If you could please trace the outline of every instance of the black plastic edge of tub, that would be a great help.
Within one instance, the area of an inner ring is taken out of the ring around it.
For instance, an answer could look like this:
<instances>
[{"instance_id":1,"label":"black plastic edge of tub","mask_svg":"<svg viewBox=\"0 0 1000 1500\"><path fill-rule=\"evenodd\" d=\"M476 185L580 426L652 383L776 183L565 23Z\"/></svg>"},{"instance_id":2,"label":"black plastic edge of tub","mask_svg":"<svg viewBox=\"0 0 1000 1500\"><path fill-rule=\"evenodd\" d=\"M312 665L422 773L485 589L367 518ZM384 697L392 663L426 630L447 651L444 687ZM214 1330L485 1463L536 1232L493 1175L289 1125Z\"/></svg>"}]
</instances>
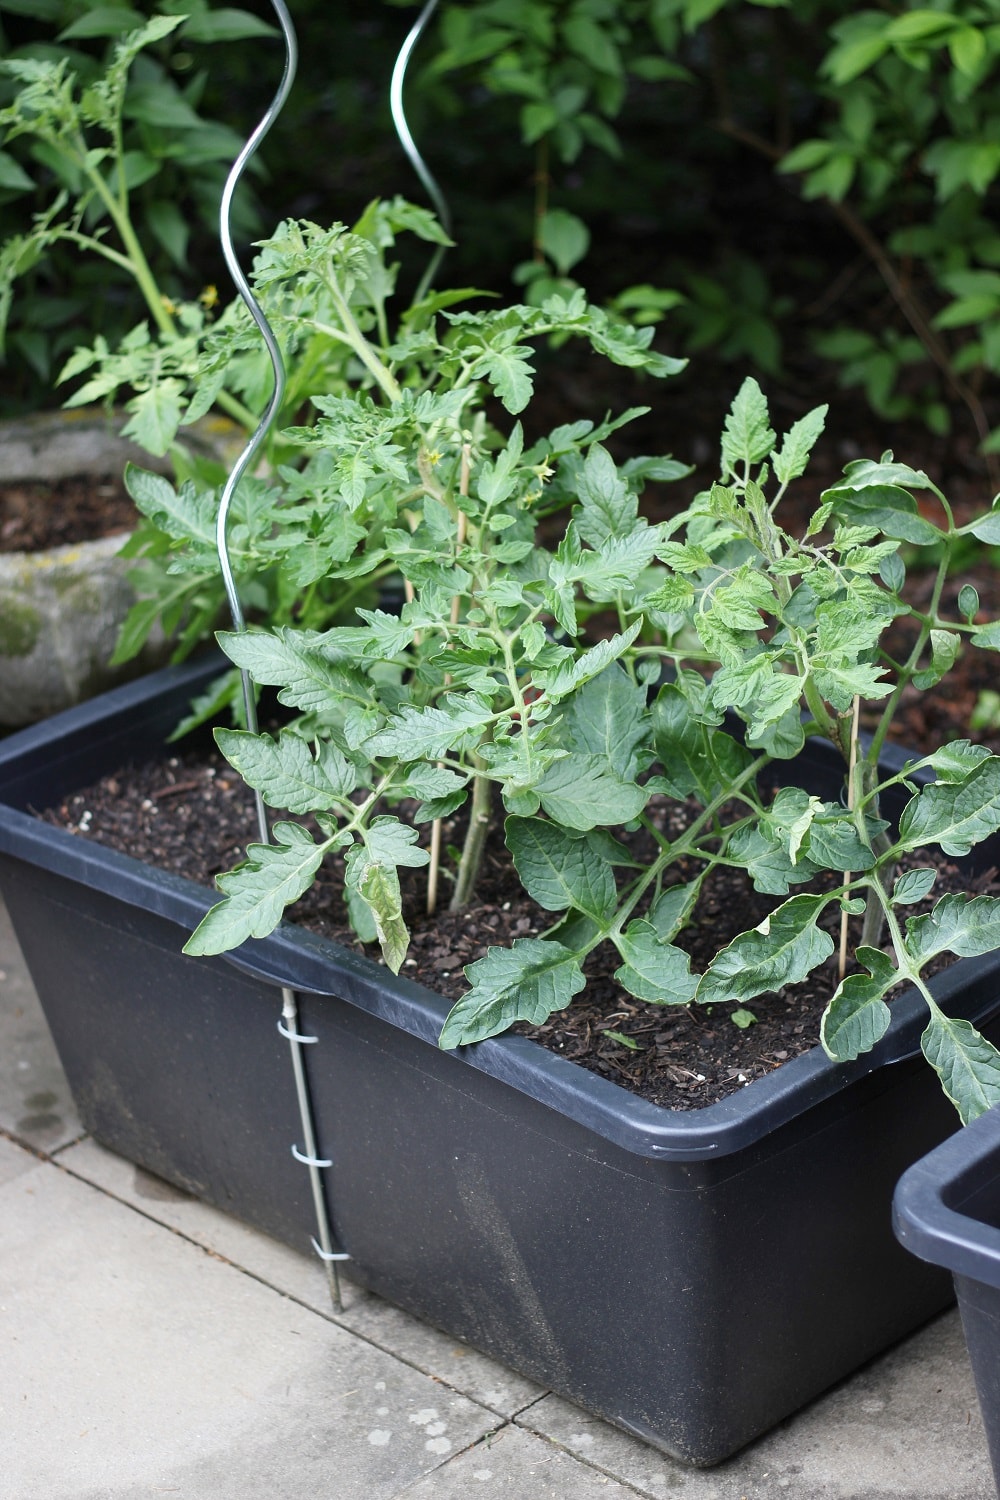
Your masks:
<instances>
[{"instance_id":1,"label":"black plastic edge of tub","mask_svg":"<svg viewBox=\"0 0 1000 1500\"><path fill-rule=\"evenodd\" d=\"M953 1135L902 1174L893 1198L893 1227L899 1242L917 1257L994 1288L1000 1288L1000 1230L966 1209L1000 1179L1000 1106L996 1106Z\"/></svg>"},{"instance_id":2,"label":"black plastic edge of tub","mask_svg":"<svg viewBox=\"0 0 1000 1500\"><path fill-rule=\"evenodd\" d=\"M881 1069L919 1056L926 1011L919 994L909 989L893 1002L893 1022L873 1051L850 1063L835 1063L817 1046L725 1099L695 1111L672 1111L643 1099L523 1037L505 1035L458 1050L460 1060L581 1123L637 1157L694 1161L723 1157L754 1145L807 1109ZM214 656L141 678L0 741L0 851L173 922L184 933L191 932L215 898L208 889L57 828L20 809L32 805L30 786L44 773L62 784L57 796L85 781L109 772L108 754L140 720L166 738L193 696L226 666ZM271 984L345 1001L434 1046L450 1003L430 989L391 972L372 959L285 922L268 938L249 941L222 960ZM958 961L932 982L937 1003L948 1013L972 990L977 999L960 1013L978 1026L1000 1010L1000 952Z\"/></svg>"}]
</instances>

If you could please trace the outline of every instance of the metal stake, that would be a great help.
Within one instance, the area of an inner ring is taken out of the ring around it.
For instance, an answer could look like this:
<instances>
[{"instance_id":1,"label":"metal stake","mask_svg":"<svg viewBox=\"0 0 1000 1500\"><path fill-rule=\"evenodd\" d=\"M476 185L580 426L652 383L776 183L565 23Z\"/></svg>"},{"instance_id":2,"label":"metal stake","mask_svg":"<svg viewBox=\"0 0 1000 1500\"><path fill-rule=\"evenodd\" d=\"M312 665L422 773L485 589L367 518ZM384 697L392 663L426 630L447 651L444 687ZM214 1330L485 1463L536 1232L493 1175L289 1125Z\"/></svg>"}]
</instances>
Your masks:
<instances>
[{"instance_id":1,"label":"metal stake","mask_svg":"<svg viewBox=\"0 0 1000 1500\"><path fill-rule=\"evenodd\" d=\"M284 74L273 101L234 163L225 184L220 207L220 241L230 274L263 339L273 367L274 385L270 401L259 425L234 464L223 491L216 527L217 550L235 632L246 631L246 622L229 558L227 527L232 501L240 482L257 453L281 407L286 383L284 362L274 334L254 296L235 253L231 225L232 199L245 167L281 111L292 86L297 63L297 38L284 0L270 0L282 29L286 52ZM278 1027L289 1042L305 1148L304 1154L293 1145L292 1154L309 1169L319 1239L311 1242L325 1265L333 1306L338 1313L343 1307L337 1262L351 1258L344 1252L334 1251L321 1171L333 1163L318 1159L309 1089L300 1047L317 1039L299 1034L297 1001L293 989L282 987L282 1019ZM258 729L255 694L249 671L240 671L247 729L254 734ZM257 824L262 843L270 843L270 830L263 798L258 790L255 794Z\"/></svg>"},{"instance_id":2,"label":"metal stake","mask_svg":"<svg viewBox=\"0 0 1000 1500\"><path fill-rule=\"evenodd\" d=\"M390 84L390 106L393 123L400 141L411 163L430 199L443 229L450 238L452 226L449 206L437 182L431 173L418 148L407 123L403 100L403 84L410 58L437 7L438 0L429 0L405 40L395 63ZM438 246L427 267L414 297L414 303L420 302L432 283L444 253L444 246Z\"/></svg>"}]
</instances>

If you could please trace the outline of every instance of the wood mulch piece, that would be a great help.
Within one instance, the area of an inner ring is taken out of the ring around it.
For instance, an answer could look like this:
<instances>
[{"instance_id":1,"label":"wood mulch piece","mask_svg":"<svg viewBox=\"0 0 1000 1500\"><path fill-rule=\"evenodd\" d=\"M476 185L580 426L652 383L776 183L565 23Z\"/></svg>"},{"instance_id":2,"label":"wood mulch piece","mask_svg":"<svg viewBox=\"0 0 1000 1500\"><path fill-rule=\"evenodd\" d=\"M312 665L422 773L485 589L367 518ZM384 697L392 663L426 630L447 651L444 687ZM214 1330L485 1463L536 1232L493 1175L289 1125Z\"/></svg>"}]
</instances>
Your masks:
<instances>
[{"instance_id":1,"label":"wood mulch piece","mask_svg":"<svg viewBox=\"0 0 1000 1500\"><path fill-rule=\"evenodd\" d=\"M56 546L74 544L132 530L136 526L137 512L119 473L97 477L86 475L48 482L22 481L0 485L0 553L35 552Z\"/></svg>"},{"instance_id":2,"label":"wood mulch piece","mask_svg":"<svg viewBox=\"0 0 1000 1500\"><path fill-rule=\"evenodd\" d=\"M781 993L757 997L746 1006L756 1019L744 1030L731 1020L735 1004L668 1006L637 1002L614 981L618 955L606 944L587 961L587 991L541 1026L516 1026L518 1032L651 1101L675 1109L700 1108L739 1089L817 1044L819 1019L836 983L835 957L802 984ZM252 796L225 762L203 750L186 749L158 762L126 767L41 814L48 822L204 884L241 860L246 843L256 838ZM442 908L431 918L426 913L424 871L403 871L404 912L413 940L402 973L455 1000L469 987L462 971L491 945L507 946L517 938L538 936L558 920L527 897L511 872L498 818L485 857L476 906L456 915ZM720 871L693 924L678 939L700 971L723 941L757 924L779 899L756 894L738 872ZM362 949L346 920L342 894L343 860L327 861L313 887L293 909L293 920L378 960L375 948ZM967 890L969 882L944 860L935 896L949 887ZM1000 893L994 870L976 882L976 891ZM443 844L460 842L461 826L448 822ZM674 804L663 804L665 817L683 816ZM930 863L925 850L916 863Z\"/></svg>"}]
</instances>

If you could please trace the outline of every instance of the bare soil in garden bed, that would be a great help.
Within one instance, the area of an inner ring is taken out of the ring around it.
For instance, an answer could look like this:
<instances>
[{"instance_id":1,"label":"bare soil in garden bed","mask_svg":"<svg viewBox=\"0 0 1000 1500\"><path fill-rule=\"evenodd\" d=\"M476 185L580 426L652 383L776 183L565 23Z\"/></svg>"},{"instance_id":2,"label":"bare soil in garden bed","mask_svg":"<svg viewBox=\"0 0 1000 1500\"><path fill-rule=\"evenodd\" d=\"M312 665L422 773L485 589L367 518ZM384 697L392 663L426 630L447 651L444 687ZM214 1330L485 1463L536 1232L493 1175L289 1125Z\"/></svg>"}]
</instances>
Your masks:
<instances>
[{"instance_id":1,"label":"bare soil in garden bed","mask_svg":"<svg viewBox=\"0 0 1000 1500\"><path fill-rule=\"evenodd\" d=\"M753 1023L741 1029L731 1018L736 1005L650 1005L628 996L612 977L620 960L607 944L588 961L586 991L542 1026L517 1026L522 1034L651 1101L675 1109L700 1108L745 1086L817 1044L819 1019L837 981L835 957L800 986L750 1001ZM256 826L251 797L231 768L205 751L184 750L164 760L121 769L42 814L47 821L204 884L240 860ZM402 973L455 1000L468 986L462 971L488 948L543 933L558 919L526 897L510 868L499 817L491 834L475 906L457 915L444 909L427 916L424 871L404 871L404 912L413 940ZM701 905L697 921L679 939L700 971L723 942L760 922L779 899L756 894L739 871L720 871ZM294 920L337 942L361 948L346 921L342 897L342 860L329 861L293 913ZM943 859L935 897L948 889L969 889L969 881ZM685 810L658 797L649 806L655 817L683 820ZM978 879L974 893L1000 894L995 870ZM458 822L445 825L444 844L459 842L463 831ZM925 850L917 863L931 863Z\"/></svg>"},{"instance_id":2,"label":"bare soil in garden bed","mask_svg":"<svg viewBox=\"0 0 1000 1500\"><path fill-rule=\"evenodd\" d=\"M21 481L0 485L0 553L36 552L63 545L75 544L133 530L137 519L135 507L125 488L121 475L112 473L96 477L91 475L74 476L58 481Z\"/></svg>"}]
</instances>

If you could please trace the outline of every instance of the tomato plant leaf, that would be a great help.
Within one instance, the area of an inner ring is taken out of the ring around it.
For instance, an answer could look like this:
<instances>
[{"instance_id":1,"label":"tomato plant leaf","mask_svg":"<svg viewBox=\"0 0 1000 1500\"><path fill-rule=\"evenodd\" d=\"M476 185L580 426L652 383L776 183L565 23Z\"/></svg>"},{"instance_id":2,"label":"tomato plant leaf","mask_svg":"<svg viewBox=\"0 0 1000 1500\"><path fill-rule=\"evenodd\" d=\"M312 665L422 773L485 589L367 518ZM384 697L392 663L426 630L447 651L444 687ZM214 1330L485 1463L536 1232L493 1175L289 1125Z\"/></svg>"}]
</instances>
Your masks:
<instances>
[{"instance_id":1,"label":"tomato plant leaf","mask_svg":"<svg viewBox=\"0 0 1000 1500\"><path fill-rule=\"evenodd\" d=\"M756 928L737 937L713 959L698 985L697 1000L705 1004L733 1000L744 1001L802 980L834 951L833 939L815 923L829 901L829 896L803 894L791 898L767 917Z\"/></svg>"},{"instance_id":2,"label":"tomato plant leaf","mask_svg":"<svg viewBox=\"0 0 1000 1500\"><path fill-rule=\"evenodd\" d=\"M486 1039L503 1031L518 1020L539 1024L555 1011L563 1008L586 984L574 954L556 941L529 938L516 940L509 949L490 948L484 958L468 966L465 972L473 987L452 1007L439 1037L439 1046L448 1049Z\"/></svg>"}]
</instances>

